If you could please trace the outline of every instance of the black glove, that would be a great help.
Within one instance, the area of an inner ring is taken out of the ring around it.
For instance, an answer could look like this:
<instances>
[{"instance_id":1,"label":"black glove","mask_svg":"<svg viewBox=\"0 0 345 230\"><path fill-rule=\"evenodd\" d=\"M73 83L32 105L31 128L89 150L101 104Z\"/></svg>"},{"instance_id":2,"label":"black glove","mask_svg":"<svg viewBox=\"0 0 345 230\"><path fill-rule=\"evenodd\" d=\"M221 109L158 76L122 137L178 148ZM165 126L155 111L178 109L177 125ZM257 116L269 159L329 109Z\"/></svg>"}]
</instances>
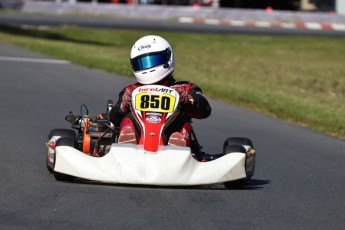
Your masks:
<instances>
[{"instance_id":1,"label":"black glove","mask_svg":"<svg viewBox=\"0 0 345 230\"><path fill-rule=\"evenodd\" d=\"M122 103L120 103L116 104L110 111L109 114L109 118L110 122L111 122L115 125L113 126L119 127L121 123L123 118L126 114L127 113L122 112L121 108L120 110L121 104Z\"/></svg>"}]
</instances>

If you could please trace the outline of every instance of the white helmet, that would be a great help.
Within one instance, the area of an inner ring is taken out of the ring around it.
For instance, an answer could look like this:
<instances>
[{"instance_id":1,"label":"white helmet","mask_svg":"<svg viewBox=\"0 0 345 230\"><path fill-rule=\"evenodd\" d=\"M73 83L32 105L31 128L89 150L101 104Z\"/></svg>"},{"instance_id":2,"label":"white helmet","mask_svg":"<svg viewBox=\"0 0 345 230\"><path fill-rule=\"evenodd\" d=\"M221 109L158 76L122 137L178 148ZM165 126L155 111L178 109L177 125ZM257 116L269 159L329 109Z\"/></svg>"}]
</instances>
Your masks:
<instances>
[{"instance_id":1,"label":"white helmet","mask_svg":"<svg viewBox=\"0 0 345 230\"><path fill-rule=\"evenodd\" d=\"M133 45L130 56L130 60L134 74L138 82L142 84L153 84L158 82L170 75L174 72L175 64L174 57L172 49L170 45L166 40L161 37L153 35L149 35L141 38Z\"/></svg>"}]
</instances>

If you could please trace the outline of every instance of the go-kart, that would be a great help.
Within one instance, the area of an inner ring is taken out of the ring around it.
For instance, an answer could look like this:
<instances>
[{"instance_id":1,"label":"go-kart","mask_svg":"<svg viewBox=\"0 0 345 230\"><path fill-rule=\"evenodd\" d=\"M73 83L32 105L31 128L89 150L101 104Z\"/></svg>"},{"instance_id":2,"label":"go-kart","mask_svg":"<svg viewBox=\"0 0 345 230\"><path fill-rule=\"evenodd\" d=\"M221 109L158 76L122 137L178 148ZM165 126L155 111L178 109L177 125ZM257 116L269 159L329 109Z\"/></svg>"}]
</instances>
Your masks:
<instances>
[{"instance_id":1,"label":"go-kart","mask_svg":"<svg viewBox=\"0 0 345 230\"><path fill-rule=\"evenodd\" d=\"M208 154L203 151L192 128L190 142L188 147L166 145L162 137L165 130L172 122L180 112L179 93L172 88L159 85L139 86L132 94L132 113L140 127L141 131L139 144L118 144L119 128L110 123L107 117L112 105L112 101L108 100L106 112L95 117L91 118L86 105L81 105L81 115L76 115L71 112L66 116L66 120L70 122L77 132L71 129L53 129L48 136L46 144L47 150L47 165L48 169L58 181L71 181L77 178L108 183L167 186L181 186L204 185L223 183L225 187L234 188L241 188L254 174L256 156L251 139L240 137L232 137L225 140L222 153L216 154Z\"/></svg>"}]
</instances>

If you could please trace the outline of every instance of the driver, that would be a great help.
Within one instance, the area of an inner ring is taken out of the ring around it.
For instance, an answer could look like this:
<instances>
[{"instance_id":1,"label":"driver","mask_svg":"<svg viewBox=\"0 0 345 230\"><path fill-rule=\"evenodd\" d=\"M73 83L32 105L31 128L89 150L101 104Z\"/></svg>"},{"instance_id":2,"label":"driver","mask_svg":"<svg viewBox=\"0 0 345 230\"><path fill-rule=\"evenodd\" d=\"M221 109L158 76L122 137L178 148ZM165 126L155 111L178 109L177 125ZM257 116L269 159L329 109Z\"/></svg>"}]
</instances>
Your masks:
<instances>
[{"instance_id":1,"label":"driver","mask_svg":"<svg viewBox=\"0 0 345 230\"><path fill-rule=\"evenodd\" d=\"M170 87L174 89L179 93L181 108L179 115L175 119L167 128L163 137L164 143L170 145L189 146L190 135L191 131L191 118L202 119L207 118L211 113L211 108L206 98L203 96L202 91L197 85L186 81L176 82L173 76L175 66L174 55L171 47L167 41L159 36L150 35L140 38L133 46L130 55L130 60L137 83L127 86L120 92L118 102L114 105L109 114L109 119L115 126L120 127L120 131L118 143L132 143L137 144L140 136L140 129L131 112L131 97L133 90L140 86L153 84L158 85L162 85Z\"/></svg>"}]
</instances>

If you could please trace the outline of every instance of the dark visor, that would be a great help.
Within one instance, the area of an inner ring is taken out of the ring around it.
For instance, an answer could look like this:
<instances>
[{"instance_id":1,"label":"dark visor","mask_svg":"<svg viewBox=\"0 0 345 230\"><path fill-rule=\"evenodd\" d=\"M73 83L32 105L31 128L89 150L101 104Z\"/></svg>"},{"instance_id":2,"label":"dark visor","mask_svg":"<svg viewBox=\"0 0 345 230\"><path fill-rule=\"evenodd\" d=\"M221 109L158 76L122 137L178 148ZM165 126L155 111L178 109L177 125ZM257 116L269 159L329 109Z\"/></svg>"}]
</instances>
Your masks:
<instances>
[{"instance_id":1,"label":"dark visor","mask_svg":"<svg viewBox=\"0 0 345 230\"><path fill-rule=\"evenodd\" d=\"M158 52L150 53L136 57L132 59L131 60L131 64L134 71L141 71L147 69L165 64L169 61L171 53L168 49L160 52Z\"/></svg>"}]
</instances>

